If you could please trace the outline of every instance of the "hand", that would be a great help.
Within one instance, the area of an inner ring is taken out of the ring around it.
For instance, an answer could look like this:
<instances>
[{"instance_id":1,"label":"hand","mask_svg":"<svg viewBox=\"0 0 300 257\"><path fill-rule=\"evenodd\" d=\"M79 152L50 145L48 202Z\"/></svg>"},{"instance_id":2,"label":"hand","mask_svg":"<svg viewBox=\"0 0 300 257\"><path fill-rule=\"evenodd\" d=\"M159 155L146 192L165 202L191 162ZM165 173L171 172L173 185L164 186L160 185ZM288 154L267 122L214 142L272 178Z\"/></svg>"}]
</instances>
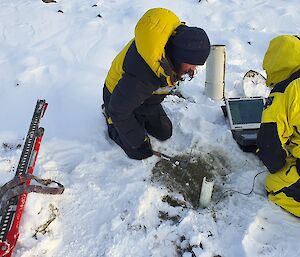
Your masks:
<instances>
[{"instance_id":1,"label":"hand","mask_svg":"<svg viewBox=\"0 0 300 257\"><path fill-rule=\"evenodd\" d=\"M151 148L150 138L147 136L146 135L144 141L141 146L136 149L136 150L138 154L138 155L136 159L142 160L140 159L145 159L153 155L152 146Z\"/></svg>"}]
</instances>

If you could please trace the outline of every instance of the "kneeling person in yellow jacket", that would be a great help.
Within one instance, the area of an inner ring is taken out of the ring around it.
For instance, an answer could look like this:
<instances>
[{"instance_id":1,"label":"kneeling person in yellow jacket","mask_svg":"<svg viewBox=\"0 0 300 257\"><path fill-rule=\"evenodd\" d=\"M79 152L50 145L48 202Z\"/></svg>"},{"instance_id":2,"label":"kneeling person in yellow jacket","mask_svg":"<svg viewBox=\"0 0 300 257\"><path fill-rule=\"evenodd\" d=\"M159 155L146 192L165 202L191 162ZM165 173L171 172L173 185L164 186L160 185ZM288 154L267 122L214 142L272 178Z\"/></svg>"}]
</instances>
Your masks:
<instances>
[{"instance_id":1,"label":"kneeling person in yellow jacket","mask_svg":"<svg viewBox=\"0 0 300 257\"><path fill-rule=\"evenodd\" d=\"M146 12L138 22L135 28L135 36L115 58L107 75L103 89L103 100L109 135L126 153L132 159L143 159L153 155L148 134L162 141L172 137L172 124L160 103L186 73L192 78L197 65L203 65L208 57L210 49L210 43L207 35L203 29L184 25L174 13L164 8L154 8Z\"/></svg>"},{"instance_id":2,"label":"kneeling person in yellow jacket","mask_svg":"<svg viewBox=\"0 0 300 257\"><path fill-rule=\"evenodd\" d=\"M271 87L272 89L266 102L262 117L262 123L259 131L257 143L258 145L258 155L270 172L266 179L265 184L270 200L296 216L300 217L300 36L282 35L271 40L263 61L263 67L267 75L267 86Z\"/></svg>"}]
</instances>

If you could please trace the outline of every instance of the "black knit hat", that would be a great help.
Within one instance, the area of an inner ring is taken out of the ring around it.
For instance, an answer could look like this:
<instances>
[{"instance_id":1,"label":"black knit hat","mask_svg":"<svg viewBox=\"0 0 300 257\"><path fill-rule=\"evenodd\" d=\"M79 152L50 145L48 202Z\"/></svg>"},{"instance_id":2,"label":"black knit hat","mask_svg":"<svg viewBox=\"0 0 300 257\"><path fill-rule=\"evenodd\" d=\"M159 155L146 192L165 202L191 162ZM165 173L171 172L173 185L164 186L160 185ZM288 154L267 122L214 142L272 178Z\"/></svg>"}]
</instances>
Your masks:
<instances>
[{"instance_id":1,"label":"black knit hat","mask_svg":"<svg viewBox=\"0 0 300 257\"><path fill-rule=\"evenodd\" d=\"M210 50L210 42L208 37L206 33L203 29L195 27L189 27L184 25L180 25L176 30L176 34L169 39L167 46L167 53L171 59L175 64L182 63L186 63L196 65L203 65L208 57Z\"/></svg>"}]
</instances>

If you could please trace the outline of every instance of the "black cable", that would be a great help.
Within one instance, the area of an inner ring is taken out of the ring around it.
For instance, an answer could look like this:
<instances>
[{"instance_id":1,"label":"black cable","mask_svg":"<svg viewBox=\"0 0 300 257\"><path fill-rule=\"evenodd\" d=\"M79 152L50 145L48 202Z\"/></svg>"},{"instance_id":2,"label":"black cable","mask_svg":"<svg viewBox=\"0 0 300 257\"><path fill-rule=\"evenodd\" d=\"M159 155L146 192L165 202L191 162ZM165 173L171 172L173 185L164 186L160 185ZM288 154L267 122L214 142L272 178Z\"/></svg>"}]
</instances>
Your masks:
<instances>
[{"instance_id":1,"label":"black cable","mask_svg":"<svg viewBox=\"0 0 300 257\"><path fill-rule=\"evenodd\" d=\"M253 192L255 184L256 177L261 174L265 172L268 172L266 171L262 171L258 173L254 176L253 181L252 187L250 191L251 192L246 193L238 191L239 190L230 189L224 192L220 198L215 204L216 205L225 197L225 193L226 194L229 192L236 193L247 196L251 194Z\"/></svg>"}]
</instances>

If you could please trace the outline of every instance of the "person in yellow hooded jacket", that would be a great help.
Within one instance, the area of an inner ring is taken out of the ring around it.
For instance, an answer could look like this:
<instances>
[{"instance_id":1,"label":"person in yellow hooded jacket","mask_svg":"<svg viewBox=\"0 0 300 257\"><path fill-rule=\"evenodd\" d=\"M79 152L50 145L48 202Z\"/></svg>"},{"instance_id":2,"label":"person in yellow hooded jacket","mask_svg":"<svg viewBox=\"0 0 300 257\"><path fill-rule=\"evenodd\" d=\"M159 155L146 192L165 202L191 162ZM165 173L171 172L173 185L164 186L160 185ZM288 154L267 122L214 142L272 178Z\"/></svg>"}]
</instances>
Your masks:
<instances>
[{"instance_id":1,"label":"person in yellow hooded jacket","mask_svg":"<svg viewBox=\"0 0 300 257\"><path fill-rule=\"evenodd\" d=\"M284 209L300 218L300 37L296 35L282 35L271 40L263 61L263 67L267 75L266 85L272 88L266 103L262 116L262 121L257 140L258 150L258 155L270 172L266 178L265 185L270 200Z\"/></svg>"},{"instance_id":2,"label":"person in yellow hooded jacket","mask_svg":"<svg viewBox=\"0 0 300 257\"><path fill-rule=\"evenodd\" d=\"M125 152L132 159L144 159L153 155L148 134L162 141L172 137L172 124L161 104L166 95L174 88L175 84L187 74L192 78L197 65L204 65L210 51L210 43L206 32L201 28L185 26L172 11L162 8L155 8L147 11L138 22L135 28L135 36L114 59L105 81L103 89L103 103L102 108L107 122L109 135Z\"/></svg>"}]
</instances>

